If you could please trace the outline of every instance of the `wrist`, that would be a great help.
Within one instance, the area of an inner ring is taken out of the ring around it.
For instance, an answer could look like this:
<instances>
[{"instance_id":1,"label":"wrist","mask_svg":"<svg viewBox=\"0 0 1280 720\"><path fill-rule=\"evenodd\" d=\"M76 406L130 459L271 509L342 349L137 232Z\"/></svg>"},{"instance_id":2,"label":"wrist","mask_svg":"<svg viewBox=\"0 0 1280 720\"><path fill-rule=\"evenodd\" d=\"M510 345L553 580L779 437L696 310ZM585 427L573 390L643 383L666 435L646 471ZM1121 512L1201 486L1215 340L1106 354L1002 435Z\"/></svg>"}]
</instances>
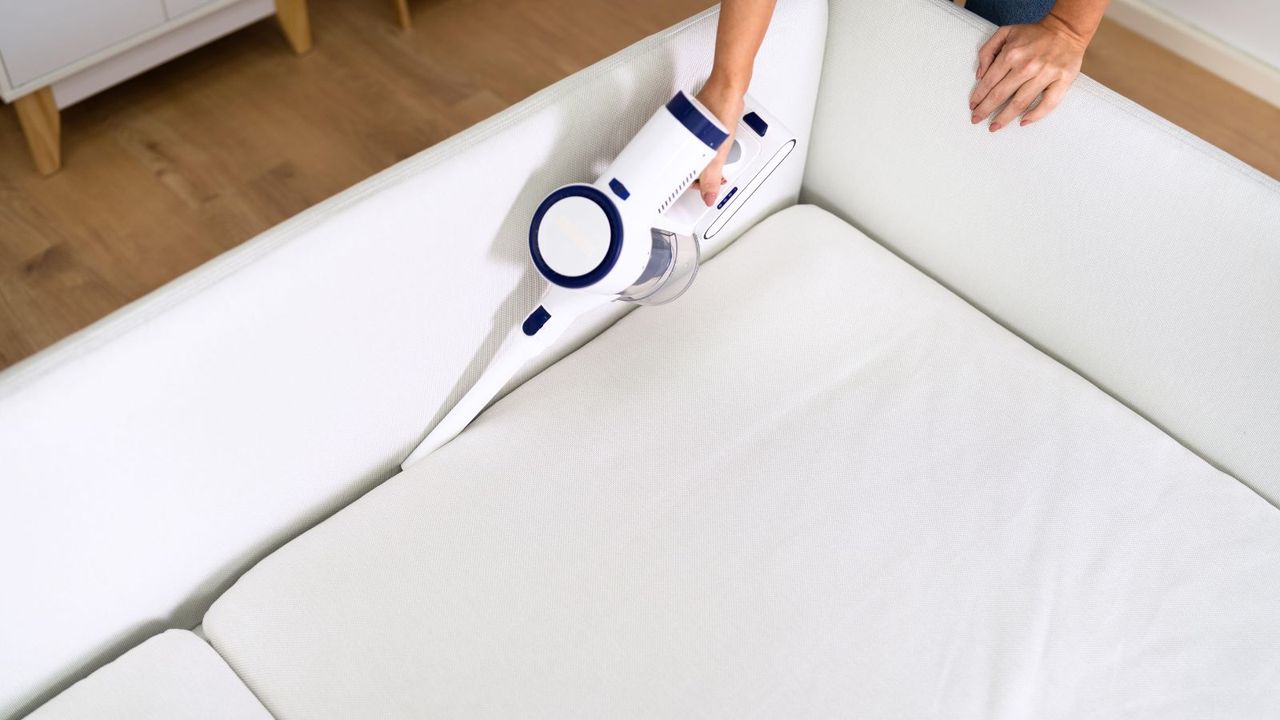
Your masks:
<instances>
[{"instance_id":1,"label":"wrist","mask_svg":"<svg viewBox=\"0 0 1280 720\"><path fill-rule=\"evenodd\" d=\"M1082 50L1088 45L1097 30L1098 22L1091 23L1066 17L1055 10L1046 15L1038 24L1078 46Z\"/></svg>"},{"instance_id":2,"label":"wrist","mask_svg":"<svg viewBox=\"0 0 1280 720\"><path fill-rule=\"evenodd\" d=\"M749 72L734 71L719 67L714 67L704 86L704 92L713 92L724 96L731 95L744 96L749 86L751 77Z\"/></svg>"}]
</instances>

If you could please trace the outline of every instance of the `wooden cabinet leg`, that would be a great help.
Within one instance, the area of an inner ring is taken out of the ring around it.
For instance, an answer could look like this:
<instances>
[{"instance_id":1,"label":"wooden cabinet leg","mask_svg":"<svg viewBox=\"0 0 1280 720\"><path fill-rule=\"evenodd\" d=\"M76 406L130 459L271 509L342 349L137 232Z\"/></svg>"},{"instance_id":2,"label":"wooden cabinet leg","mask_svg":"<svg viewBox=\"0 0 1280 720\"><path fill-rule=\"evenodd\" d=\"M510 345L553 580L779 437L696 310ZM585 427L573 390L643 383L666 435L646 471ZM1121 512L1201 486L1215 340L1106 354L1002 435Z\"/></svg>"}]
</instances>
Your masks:
<instances>
[{"instance_id":1,"label":"wooden cabinet leg","mask_svg":"<svg viewBox=\"0 0 1280 720\"><path fill-rule=\"evenodd\" d=\"M307 0L275 0L276 15L284 36L295 53L302 54L310 50L312 46L312 39L310 27Z\"/></svg>"},{"instance_id":2,"label":"wooden cabinet leg","mask_svg":"<svg viewBox=\"0 0 1280 720\"><path fill-rule=\"evenodd\" d=\"M407 0L393 0L399 26L403 29L407 30L412 28L412 22Z\"/></svg>"},{"instance_id":3,"label":"wooden cabinet leg","mask_svg":"<svg viewBox=\"0 0 1280 720\"><path fill-rule=\"evenodd\" d=\"M60 150L60 114L55 102L51 88L46 86L32 93L19 98L13 102L21 126L27 140L36 169L43 175L49 175L57 171L61 165Z\"/></svg>"}]
</instances>

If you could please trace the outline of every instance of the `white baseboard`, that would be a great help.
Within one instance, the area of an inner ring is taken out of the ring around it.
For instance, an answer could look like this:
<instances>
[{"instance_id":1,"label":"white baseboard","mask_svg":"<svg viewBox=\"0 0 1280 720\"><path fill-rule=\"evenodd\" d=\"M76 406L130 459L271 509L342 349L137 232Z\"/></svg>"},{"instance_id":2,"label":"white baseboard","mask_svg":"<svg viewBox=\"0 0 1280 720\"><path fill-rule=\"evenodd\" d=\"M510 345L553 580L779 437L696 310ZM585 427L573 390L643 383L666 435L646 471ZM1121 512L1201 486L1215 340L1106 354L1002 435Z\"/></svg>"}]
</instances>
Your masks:
<instances>
[{"instance_id":1,"label":"white baseboard","mask_svg":"<svg viewBox=\"0 0 1280 720\"><path fill-rule=\"evenodd\" d=\"M1280 108L1280 69L1229 45L1220 39L1142 0L1112 0L1106 15L1111 19Z\"/></svg>"}]
</instances>

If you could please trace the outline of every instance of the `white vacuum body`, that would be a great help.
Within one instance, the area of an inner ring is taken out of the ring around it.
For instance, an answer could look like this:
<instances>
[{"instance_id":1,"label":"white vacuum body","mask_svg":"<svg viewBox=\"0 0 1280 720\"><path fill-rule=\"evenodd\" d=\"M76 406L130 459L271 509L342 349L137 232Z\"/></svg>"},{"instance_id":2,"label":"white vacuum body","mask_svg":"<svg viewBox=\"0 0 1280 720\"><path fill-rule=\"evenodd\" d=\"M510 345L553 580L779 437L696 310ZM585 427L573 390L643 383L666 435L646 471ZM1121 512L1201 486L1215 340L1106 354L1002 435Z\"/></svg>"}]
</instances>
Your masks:
<instances>
[{"instance_id":1,"label":"white vacuum body","mask_svg":"<svg viewBox=\"0 0 1280 720\"><path fill-rule=\"evenodd\" d=\"M700 239L714 237L795 147L795 138L748 97L723 173L727 181L713 206L708 208L692 185L728 137L728 130L697 101L678 91L671 101L657 111L594 183L575 183L555 189L538 205L528 233L532 264L549 284L537 307L507 335L494 358L474 386L401 464L404 469L458 435L529 361L547 350L579 316L614 300L651 305L674 301L692 284L701 258Z\"/></svg>"}]
</instances>

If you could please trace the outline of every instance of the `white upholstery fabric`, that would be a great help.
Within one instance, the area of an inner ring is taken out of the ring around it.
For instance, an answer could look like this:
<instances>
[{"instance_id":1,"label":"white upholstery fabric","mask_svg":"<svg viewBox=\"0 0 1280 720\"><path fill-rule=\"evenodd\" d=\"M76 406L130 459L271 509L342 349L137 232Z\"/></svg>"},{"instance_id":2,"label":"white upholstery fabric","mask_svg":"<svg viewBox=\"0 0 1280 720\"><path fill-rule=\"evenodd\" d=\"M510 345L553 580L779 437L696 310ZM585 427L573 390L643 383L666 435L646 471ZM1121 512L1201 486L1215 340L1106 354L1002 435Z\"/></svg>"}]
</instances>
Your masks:
<instances>
[{"instance_id":1,"label":"white upholstery fabric","mask_svg":"<svg viewBox=\"0 0 1280 720\"><path fill-rule=\"evenodd\" d=\"M976 50L992 29L985 21L938 0L833 0L821 92L803 198L835 212L1141 413L1202 455L1280 504L1280 184L1083 77L1056 112L1041 123L989 133L984 125L971 126L966 101L975 79Z\"/></svg>"},{"instance_id":2,"label":"white upholstery fabric","mask_svg":"<svg viewBox=\"0 0 1280 720\"><path fill-rule=\"evenodd\" d=\"M542 289L527 261L527 223L540 197L560 183L591 178L676 87L695 88L709 68L716 19L710 12L626 50L284 224L0 377L0 563L6 578L0 597L0 717L9 716L161 628L193 626L216 595L257 558L386 477L477 374L517 315L530 309ZM819 0L787 2L765 43L753 93L806 141L818 82L827 6ZM804 143L725 233L726 239L775 209L795 202L805 155ZM580 343L612 318L606 315L561 345Z\"/></svg>"},{"instance_id":3,"label":"white upholstery fabric","mask_svg":"<svg viewBox=\"0 0 1280 720\"><path fill-rule=\"evenodd\" d=\"M217 654L202 640L190 632L174 630L153 637L79 682L28 716L28 720L272 720L271 716Z\"/></svg>"},{"instance_id":4,"label":"white upholstery fabric","mask_svg":"<svg viewBox=\"0 0 1280 720\"><path fill-rule=\"evenodd\" d=\"M203 625L211 642L279 720L368 717L693 717L1038 718L1275 718L1280 690L1280 512L1076 375L1035 350L830 214L803 206L771 218L714 261L680 303L638 311L496 404L459 438L262 561L213 605Z\"/></svg>"}]
</instances>

